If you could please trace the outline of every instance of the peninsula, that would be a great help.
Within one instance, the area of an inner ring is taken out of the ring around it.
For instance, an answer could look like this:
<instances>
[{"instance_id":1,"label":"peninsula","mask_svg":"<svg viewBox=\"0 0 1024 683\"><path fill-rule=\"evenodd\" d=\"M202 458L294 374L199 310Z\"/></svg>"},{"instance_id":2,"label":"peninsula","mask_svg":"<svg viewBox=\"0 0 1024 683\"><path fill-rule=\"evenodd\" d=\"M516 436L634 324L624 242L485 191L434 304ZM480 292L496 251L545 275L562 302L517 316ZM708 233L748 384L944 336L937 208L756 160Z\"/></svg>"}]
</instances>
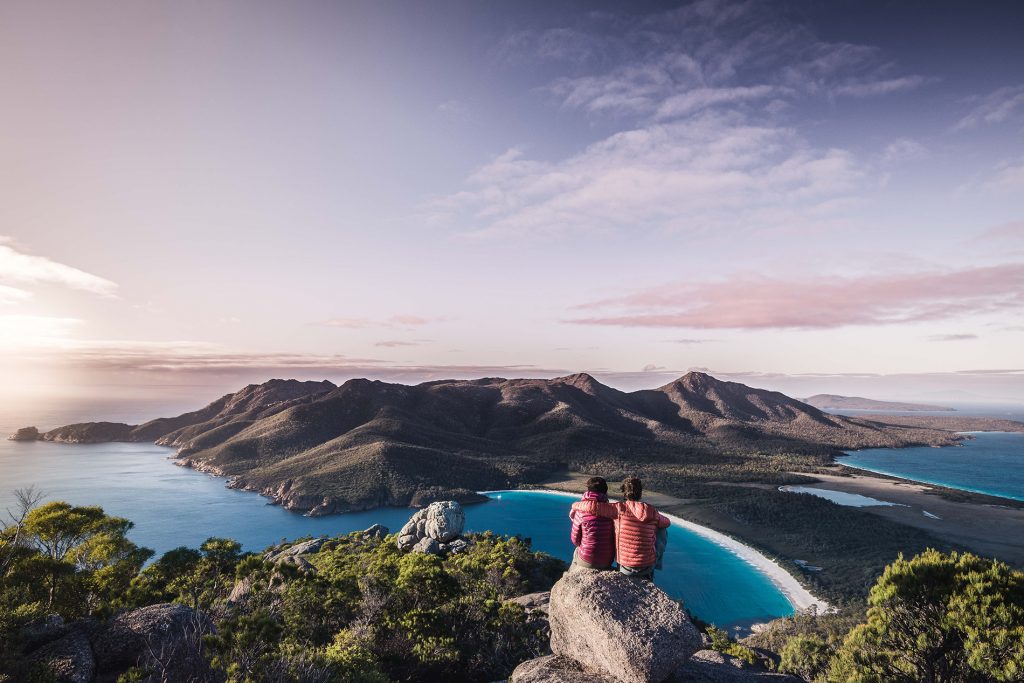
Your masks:
<instances>
[{"instance_id":1,"label":"peninsula","mask_svg":"<svg viewBox=\"0 0 1024 683\"><path fill-rule=\"evenodd\" d=\"M838 410L881 411L914 412L955 412L955 408L926 404L884 401L860 397L854 397L829 394L817 394L802 400L806 403L825 411Z\"/></svg>"}]
</instances>

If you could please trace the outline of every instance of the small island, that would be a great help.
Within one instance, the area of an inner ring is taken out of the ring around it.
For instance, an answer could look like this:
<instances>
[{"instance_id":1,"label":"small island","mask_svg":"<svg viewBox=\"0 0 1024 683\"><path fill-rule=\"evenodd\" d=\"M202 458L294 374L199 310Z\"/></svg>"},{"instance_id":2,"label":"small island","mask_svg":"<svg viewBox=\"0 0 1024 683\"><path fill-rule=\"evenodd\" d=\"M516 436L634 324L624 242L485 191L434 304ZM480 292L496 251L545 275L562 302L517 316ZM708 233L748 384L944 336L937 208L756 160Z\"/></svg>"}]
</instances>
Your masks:
<instances>
[{"instance_id":1,"label":"small island","mask_svg":"<svg viewBox=\"0 0 1024 683\"><path fill-rule=\"evenodd\" d=\"M29 427L24 427L19 429L8 437L8 440L15 441L35 441L40 439L40 432L34 425Z\"/></svg>"}]
</instances>

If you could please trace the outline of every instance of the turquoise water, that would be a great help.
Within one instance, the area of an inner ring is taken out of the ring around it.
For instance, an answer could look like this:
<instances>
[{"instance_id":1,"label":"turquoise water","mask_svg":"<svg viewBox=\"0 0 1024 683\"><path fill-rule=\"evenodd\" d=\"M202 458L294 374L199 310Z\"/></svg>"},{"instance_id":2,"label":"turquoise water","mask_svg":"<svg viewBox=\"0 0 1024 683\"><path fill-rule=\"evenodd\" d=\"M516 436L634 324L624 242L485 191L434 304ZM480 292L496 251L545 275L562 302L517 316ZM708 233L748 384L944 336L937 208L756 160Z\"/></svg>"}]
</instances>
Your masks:
<instances>
[{"instance_id":1,"label":"turquoise water","mask_svg":"<svg viewBox=\"0 0 1024 683\"><path fill-rule=\"evenodd\" d=\"M901 478L1017 500L1024 500L1024 433L998 432L973 432L963 446L939 448L924 447L892 449L872 449L852 452L836 460L845 465Z\"/></svg>"},{"instance_id":2,"label":"turquoise water","mask_svg":"<svg viewBox=\"0 0 1024 683\"><path fill-rule=\"evenodd\" d=\"M45 491L47 500L58 499L81 505L101 505L108 513L134 520L133 540L160 553L181 545L195 547L210 536L230 537L242 543L246 550L259 550L284 538L352 532L379 522L395 532L413 513L409 508L390 508L310 519L266 503L266 499L253 493L224 488L224 480L172 464L167 459L171 449L145 444L72 445L37 442L21 443L0 440L0 511L12 504L12 490L35 483ZM792 613L791 605L765 575L727 550L688 530L672 527L663 571L656 578L658 584L702 619L745 632L749 625ZM468 530L489 530L531 538L534 548L570 561L568 510L573 497L534 492L514 491L491 493L492 501L466 507Z\"/></svg>"}]
</instances>

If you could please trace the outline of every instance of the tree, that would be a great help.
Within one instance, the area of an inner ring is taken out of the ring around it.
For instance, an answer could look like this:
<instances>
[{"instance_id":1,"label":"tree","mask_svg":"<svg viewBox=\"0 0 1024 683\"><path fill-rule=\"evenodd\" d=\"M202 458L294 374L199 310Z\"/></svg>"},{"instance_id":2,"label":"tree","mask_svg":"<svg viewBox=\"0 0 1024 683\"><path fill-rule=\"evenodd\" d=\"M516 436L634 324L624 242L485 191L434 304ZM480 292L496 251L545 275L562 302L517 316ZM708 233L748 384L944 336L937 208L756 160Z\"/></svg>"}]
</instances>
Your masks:
<instances>
[{"instance_id":1,"label":"tree","mask_svg":"<svg viewBox=\"0 0 1024 683\"><path fill-rule=\"evenodd\" d=\"M888 566L869 594L868 621L850 631L830 665L829 680L838 683L965 683L1024 680L1024 572L1016 571L999 562L964 553L943 554L931 549L909 560L901 557Z\"/></svg>"},{"instance_id":2,"label":"tree","mask_svg":"<svg viewBox=\"0 0 1024 683\"><path fill-rule=\"evenodd\" d=\"M0 578L5 575L16 557L18 549L23 547L23 533L25 520L32 509L36 507L45 494L34 486L16 489L14 493L16 503L14 511L8 508L8 525L0 535Z\"/></svg>"},{"instance_id":3,"label":"tree","mask_svg":"<svg viewBox=\"0 0 1024 683\"><path fill-rule=\"evenodd\" d=\"M829 661L833 653L833 648L820 637L813 635L798 635L788 640L780 652L780 659L779 670L785 673L793 673L808 681L814 680L827 671Z\"/></svg>"},{"instance_id":4,"label":"tree","mask_svg":"<svg viewBox=\"0 0 1024 683\"><path fill-rule=\"evenodd\" d=\"M234 583L236 574L236 567L242 558L241 544L230 539L211 537L204 542L199 549L201 557L191 565L191 570L181 574L169 584L168 589L177 596L178 600L194 609L209 610L218 600L223 600ZM189 560L183 556L177 559L185 562Z\"/></svg>"},{"instance_id":5,"label":"tree","mask_svg":"<svg viewBox=\"0 0 1024 683\"><path fill-rule=\"evenodd\" d=\"M23 543L36 550L36 555L22 561L35 566L46 590L46 607L71 616L93 613L98 606L127 589L132 578L152 554L150 550L138 547L125 536L134 525L126 519L108 516L98 506L80 507L57 500L32 509L25 516L20 532ZM64 589L68 595L59 595Z\"/></svg>"}]
</instances>

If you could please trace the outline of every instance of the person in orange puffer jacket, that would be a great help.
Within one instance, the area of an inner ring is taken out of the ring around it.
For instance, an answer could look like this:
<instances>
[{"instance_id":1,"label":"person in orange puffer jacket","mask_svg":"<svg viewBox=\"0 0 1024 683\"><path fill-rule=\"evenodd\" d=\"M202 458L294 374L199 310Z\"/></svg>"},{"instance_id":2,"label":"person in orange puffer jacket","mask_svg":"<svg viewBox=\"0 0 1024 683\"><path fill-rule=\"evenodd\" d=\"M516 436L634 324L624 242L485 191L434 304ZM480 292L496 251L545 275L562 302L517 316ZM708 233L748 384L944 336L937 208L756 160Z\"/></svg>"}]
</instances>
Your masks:
<instances>
[{"instance_id":1,"label":"person in orange puffer jacket","mask_svg":"<svg viewBox=\"0 0 1024 683\"><path fill-rule=\"evenodd\" d=\"M626 500L610 504L586 499L572 504L572 510L614 520L615 524L616 555L621 573L631 576L653 581L654 566L657 560L656 538L658 529L670 526L670 520L649 504L641 502L642 484L638 478L630 477L624 480L621 490Z\"/></svg>"}]
</instances>

